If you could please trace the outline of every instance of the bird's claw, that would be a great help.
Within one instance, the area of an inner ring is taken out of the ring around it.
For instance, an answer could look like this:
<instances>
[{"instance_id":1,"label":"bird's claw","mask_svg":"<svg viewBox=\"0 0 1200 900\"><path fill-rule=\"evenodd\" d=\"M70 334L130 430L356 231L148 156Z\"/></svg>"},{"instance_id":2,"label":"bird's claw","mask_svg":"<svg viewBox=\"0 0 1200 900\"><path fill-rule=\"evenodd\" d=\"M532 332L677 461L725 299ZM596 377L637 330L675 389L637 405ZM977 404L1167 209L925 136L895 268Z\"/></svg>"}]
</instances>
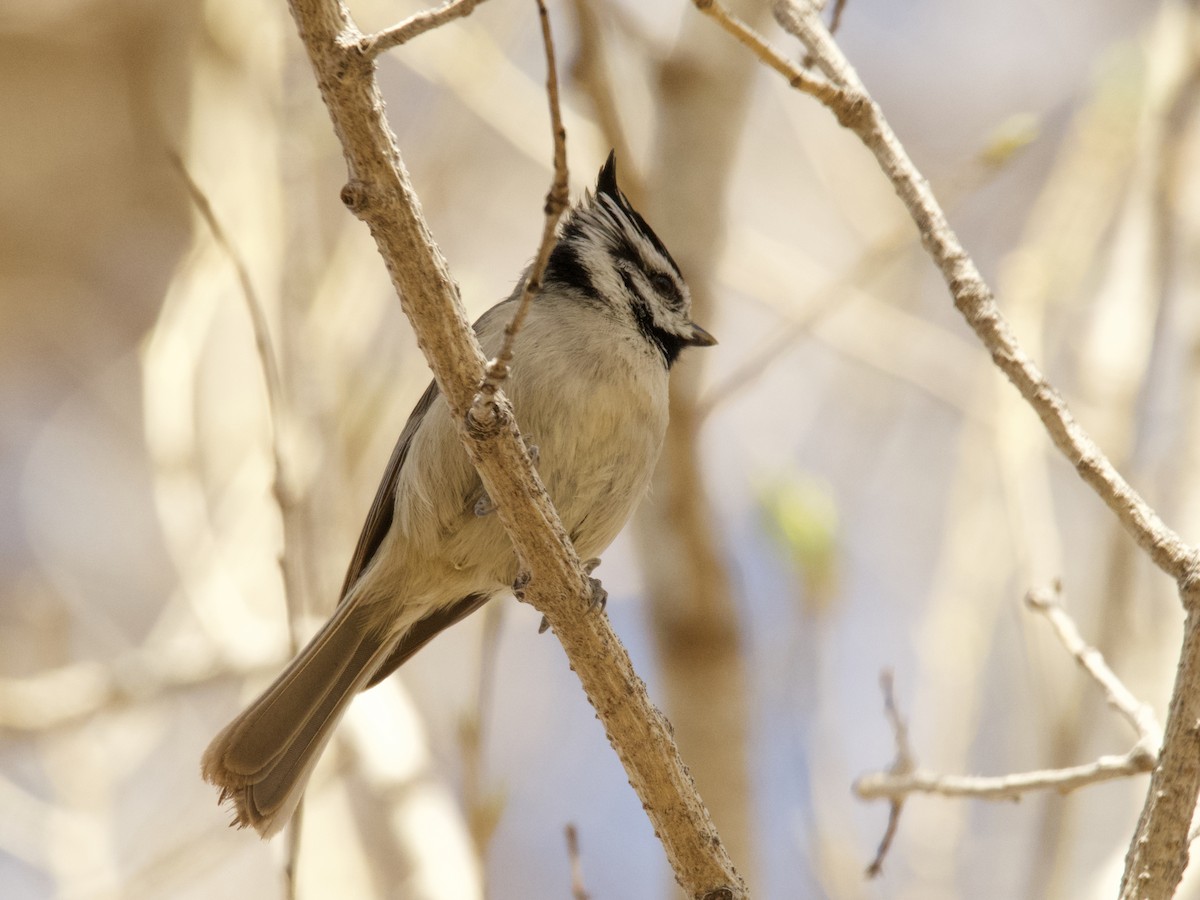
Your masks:
<instances>
[{"instance_id":1,"label":"bird's claw","mask_svg":"<svg viewBox=\"0 0 1200 900\"><path fill-rule=\"evenodd\" d=\"M599 565L600 560L597 558L587 560L583 565L585 570L589 574L588 580L590 591L590 598L587 608L588 613L603 613L606 607L608 595L600 580L589 575ZM545 633L550 627L548 619L543 615L538 631L539 634Z\"/></svg>"},{"instance_id":2,"label":"bird's claw","mask_svg":"<svg viewBox=\"0 0 1200 900\"><path fill-rule=\"evenodd\" d=\"M524 602L525 598L525 590L531 579L530 572L522 570L518 574L512 586L512 590L514 595L518 601Z\"/></svg>"},{"instance_id":3,"label":"bird's claw","mask_svg":"<svg viewBox=\"0 0 1200 900\"><path fill-rule=\"evenodd\" d=\"M589 612L593 612L602 613L606 607L608 595L606 590L599 579L589 576L588 580L591 591L591 597L588 608Z\"/></svg>"}]
</instances>

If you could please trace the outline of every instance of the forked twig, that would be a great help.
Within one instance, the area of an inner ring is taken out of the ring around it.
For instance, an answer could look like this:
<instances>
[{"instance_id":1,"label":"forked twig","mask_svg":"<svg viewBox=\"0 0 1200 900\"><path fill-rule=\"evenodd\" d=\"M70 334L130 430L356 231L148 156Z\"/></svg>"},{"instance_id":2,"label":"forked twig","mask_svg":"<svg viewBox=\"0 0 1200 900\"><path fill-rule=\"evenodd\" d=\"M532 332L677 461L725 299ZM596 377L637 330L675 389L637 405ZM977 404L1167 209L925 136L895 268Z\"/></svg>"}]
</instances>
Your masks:
<instances>
[{"instance_id":1,"label":"forked twig","mask_svg":"<svg viewBox=\"0 0 1200 900\"><path fill-rule=\"evenodd\" d=\"M697 8L715 21L728 33L753 52L762 63L785 77L791 86L811 95L830 106L844 100L844 92L833 83L810 73L785 58L775 50L751 27L715 0L693 0Z\"/></svg>"},{"instance_id":2,"label":"forked twig","mask_svg":"<svg viewBox=\"0 0 1200 900\"><path fill-rule=\"evenodd\" d=\"M902 803L914 792L997 801L1016 801L1029 792L1051 790L1064 794L1091 784L1146 773L1154 768L1161 731L1153 711L1136 699L1105 662L1098 650L1086 644L1073 620L1058 601L1059 587L1030 590L1026 597L1027 607L1044 615L1064 647L1104 692L1109 704L1133 726L1139 739L1124 756L1105 756L1085 765L991 777L942 775L918 769L909 744L906 727L892 700L890 673L885 673L883 681L887 714L896 738L897 760L889 770L860 777L853 787L860 799L888 799L892 806L888 824L879 852L867 871L870 876L878 875L882 860L893 839Z\"/></svg>"},{"instance_id":3,"label":"forked twig","mask_svg":"<svg viewBox=\"0 0 1200 900\"><path fill-rule=\"evenodd\" d=\"M907 724L900 714L894 698L894 673L889 669L881 673L880 684L884 696L885 714L893 731L897 754L890 771L892 775L905 776L912 772L916 766L908 736ZM882 872L883 862L892 845L897 831L905 797L895 797L890 799L890 805L888 822L874 858L866 870L866 875L870 878L878 877Z\"/></svg>"}]
</instances>

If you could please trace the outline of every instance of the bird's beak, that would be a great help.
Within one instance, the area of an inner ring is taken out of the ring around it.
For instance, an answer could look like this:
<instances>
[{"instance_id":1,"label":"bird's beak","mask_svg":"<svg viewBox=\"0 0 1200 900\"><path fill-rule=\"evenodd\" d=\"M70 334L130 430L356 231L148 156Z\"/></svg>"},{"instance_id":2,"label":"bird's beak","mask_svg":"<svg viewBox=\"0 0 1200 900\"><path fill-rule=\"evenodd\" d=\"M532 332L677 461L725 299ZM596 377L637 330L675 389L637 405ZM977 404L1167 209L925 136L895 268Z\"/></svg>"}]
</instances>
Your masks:
<instances>
[{"instance_id":1,"label":"bird's beak","mask_svg":"<svg viewBox=\"0 0 1200 900\"><path fill-rule=\"evenodd\" d=\"M712 346L718 344L717 339L699 325L691 323L689 336L685 339L685 343L692 346L699 346L703 347Z\"/></svg>"}]
</instances>

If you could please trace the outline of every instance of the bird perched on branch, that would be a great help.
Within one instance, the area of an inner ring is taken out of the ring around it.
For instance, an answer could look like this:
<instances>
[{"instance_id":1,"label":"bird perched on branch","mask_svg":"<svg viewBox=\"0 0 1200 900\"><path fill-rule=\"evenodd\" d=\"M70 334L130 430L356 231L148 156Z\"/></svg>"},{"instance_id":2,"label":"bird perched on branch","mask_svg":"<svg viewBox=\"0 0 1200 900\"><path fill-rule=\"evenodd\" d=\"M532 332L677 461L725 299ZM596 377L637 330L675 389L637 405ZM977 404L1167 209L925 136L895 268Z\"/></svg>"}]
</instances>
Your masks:
<instances>
[{"instance_id":1,"label":"bird perched on branch","mask_svg":"<svg viewBox=\"0 0 1200 900\"><path fill-rule=\"evenodd\" d=\"M462 446L449 406L432 383L414 408L398 440L359 539L335 613L269 688L214 738L202 757L202 774L234 807L236 825L253 827L265 838L280 830L296 808L315 763L355 693L384 679L435 635L511 588L519 572L514 551ZM594 188L569 212L514 347L514 360L505 387L524 437L537 448L538 472L581 559L597 557L618 534L645 492L662 446L668 417L668 373L684 347L713 345L716 339L691 320L689 291L666 247L618 188L614 155L609 155ZM497 353L521 292L520 284L512 296L485 312L474 328L486 354Z\"/></svg>"}]
</instances>

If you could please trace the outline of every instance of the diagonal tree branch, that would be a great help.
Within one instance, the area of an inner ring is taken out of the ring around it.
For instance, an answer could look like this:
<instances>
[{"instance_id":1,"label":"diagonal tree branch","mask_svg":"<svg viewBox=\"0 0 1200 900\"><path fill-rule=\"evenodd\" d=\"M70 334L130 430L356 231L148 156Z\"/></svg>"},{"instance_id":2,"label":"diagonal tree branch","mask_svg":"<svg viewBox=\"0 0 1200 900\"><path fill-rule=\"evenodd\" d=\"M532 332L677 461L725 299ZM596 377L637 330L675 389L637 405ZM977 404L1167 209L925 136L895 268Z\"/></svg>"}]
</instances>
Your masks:
<instances>
[{"instance_id":1,"label":"diagonal tree branch","mask_svg":"<svg viewBox=\"0 0 1200 900\"><path fill-rule=\"evenodd\" d=\"M1122 477L1071 414L1065 402L1018 343L981 274L951 228L926 179L917 170L885 118L811 4L778 0L775 7L777 20L811 50L813 58L829 80L808 73L766 43L760 36L713 0L694 0L697 6L797 88L819 100L871 150L919 229L924 247L940 269L959 310L1005 374L1040 417L1056 447L1068 458L1082 477L1119 518L1128 532L1162 570L1177 580L1197 577L1200 561L1196 549L1187 545Z\"/></svg>"},{"instance_id":2,"label":"diagonal tree branch","mask_svg":"<svg viewBox=\"0 0 1200 900\"><path fill-rule=\"evenodd\" d=\"M693 0L697 6L796 88L818 99L871 150L919 229L925 248L942 273L958 309L1004 373L1040 418L1051 440L1157 566L1176 581L1188 617L1161 750L1126 863L1121 892L1122 898L1167 898L1173 894L1188 863L1188 833L1200 787L1200 707L1200 554L1170 529L1113 466L1071 414L1063 399L1022 349L975 264L957 238L924 177L917 170L882 113L821 20L817 6L807 0L774 0L776 21L802 43L824 78L797 67L714 0Z\"/></svg>"},{"instance_id":3,"label":"diagonal tree branch","mask_svg":"<svg viewBox=\"0 0 1200 900\"><path fill-rule=\"evenodd\" d=\"M668 723L654 707L605 616L586 614L591 594L588 579L531 463L503 392L496 393L495 416L472 418L468 414L485 375L483 354L473 335L445 261L430 235L385 116L374 70L374 57L362 44L361 35L339 0L288 0L347 162L350 177L342 192L343 203L368 225L440 388L460 425L460 436L531 580L525 598L546 616L560 640L664 846L679 883L691 897L739 900L747 895L672 740Z\"/></svg>"}]
</instances>

